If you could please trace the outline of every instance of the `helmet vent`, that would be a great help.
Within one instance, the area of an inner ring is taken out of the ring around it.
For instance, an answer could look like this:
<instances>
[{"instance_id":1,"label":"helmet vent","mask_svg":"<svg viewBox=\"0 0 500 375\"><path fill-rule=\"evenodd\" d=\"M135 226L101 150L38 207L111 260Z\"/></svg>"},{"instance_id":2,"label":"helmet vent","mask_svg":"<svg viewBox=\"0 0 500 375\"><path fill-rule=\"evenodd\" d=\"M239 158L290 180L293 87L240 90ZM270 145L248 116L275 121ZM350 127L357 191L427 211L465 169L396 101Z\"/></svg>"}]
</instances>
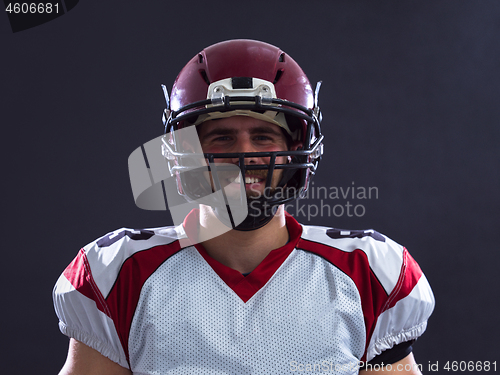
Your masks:
<instances>
[{"instance_id":1,"label":"helmet vent","mask_svg":"<svg viewBox=\"0 0 500 375\"><path fill-rule=\"evenodd\" d=\"M198 54L198 63L203 63L204 59L202 54Z\"/></svg>"},{"instance_id":2,"label":"helmet vent","mask_svg":"<svg viewBox=\"0 0 500 375\"><path fill-rule=\"evenodd\" d=\"M285 60L285 53L281 53L281 54L278 61L280 62L284 62Z\"/></svg>"},{"instance_id":3,"label":"helmet vent","mask_svg":"<svg viewBox=\"0 0 500 375\"><path fill-rule=\"evenodd\" d=\"M284 71L283 69L279 69L276 73L276 75L274 79L273 84L276 84L281 77Z\"/></svg>"},{"instance_id":4,"label":"helmet vent","mask_svg":"<svg viewBox=\"0 0 500 375\"><path fill-rule=\"evenodd\" d=\"M208 85L210 85L210 80L209 80L205 70L199 70L200 74L203 79L207 84Z\"/></svg>"}]
</instances>

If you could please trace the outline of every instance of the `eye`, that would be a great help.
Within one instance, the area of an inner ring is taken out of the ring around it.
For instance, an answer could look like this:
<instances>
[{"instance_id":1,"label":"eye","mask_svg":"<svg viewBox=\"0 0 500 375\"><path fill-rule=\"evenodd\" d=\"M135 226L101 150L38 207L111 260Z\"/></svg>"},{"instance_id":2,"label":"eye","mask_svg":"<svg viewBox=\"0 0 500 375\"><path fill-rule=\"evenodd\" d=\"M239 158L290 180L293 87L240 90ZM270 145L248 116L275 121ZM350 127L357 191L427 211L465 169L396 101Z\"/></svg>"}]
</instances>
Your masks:
<instances>
[{"instance_id":1,"label":"eye","mask_svg":"<svg viewBox=\"0 0 500 375\"><path fill-rule=\"evenodd\" d=\"M217 142L218 141L220 142L227 141L231 140L230 136L225 135L223 136L219 136L214 138L213 141Z\"/></svg>"},{"instance_id":2,"label":"eye","mask_svg":"<svg viewBox=\"0 0 500 375\"><path fill-rule=\"evenodd\" d=\"M272 141L273 139L272 137L265 135L259 135L255 137L255 140L262 141Z\"/></svg>"}]
</instances>

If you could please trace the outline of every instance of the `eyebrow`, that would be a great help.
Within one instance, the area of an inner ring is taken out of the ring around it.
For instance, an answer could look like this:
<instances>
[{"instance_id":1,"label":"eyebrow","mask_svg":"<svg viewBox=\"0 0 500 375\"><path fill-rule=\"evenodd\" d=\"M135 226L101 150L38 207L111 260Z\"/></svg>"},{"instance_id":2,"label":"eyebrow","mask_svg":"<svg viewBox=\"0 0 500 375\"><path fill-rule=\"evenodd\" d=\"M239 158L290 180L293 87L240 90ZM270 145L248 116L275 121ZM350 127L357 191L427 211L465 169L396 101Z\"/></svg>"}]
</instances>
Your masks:
<instances>
[{"instance_id":1,"label":"eyebrow","mask_svg":"<svg viewBox=\"0 0 500 375\"><path fill-rule=\"evenodd\" d=\"M205 134L204 137L208 137L224 135L234 135L238 133L238 129L233 127L231 128L217 128L210 131ZM281 134L280 130L265 126L261 127L257 127L253 128L248 132L253 135L256 134L270 134L279 136Z\"/></svg>"},{"instance_id":2,"label":"eyebrow","mask_svg":"<svg viewBox=\"0 0 500 375\"><path fill-rule=\"evenodd\" d=\"M268 134L281 135L281 130L274 127L270 127L266 126L268 127L258 127L254 128L249 132L252 134L257 134L255 133L264 134Z\"/></svg>"}]
</instances>

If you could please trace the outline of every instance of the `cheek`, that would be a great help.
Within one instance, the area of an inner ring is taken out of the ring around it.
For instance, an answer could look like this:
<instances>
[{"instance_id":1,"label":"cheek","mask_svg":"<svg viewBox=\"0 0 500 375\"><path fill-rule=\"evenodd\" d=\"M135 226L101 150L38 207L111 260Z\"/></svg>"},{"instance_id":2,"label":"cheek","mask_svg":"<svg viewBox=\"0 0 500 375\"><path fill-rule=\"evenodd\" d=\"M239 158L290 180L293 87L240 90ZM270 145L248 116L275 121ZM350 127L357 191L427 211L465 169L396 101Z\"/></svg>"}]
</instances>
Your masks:
<instances>
[{"instance_id":1,"label":"cheek","mask_svg":"<svg viewBox=\"0 0 500 375\"><path fill-rule=\"evenodd\" d=\"M209 146L205 145L202 144L201 146L204 153L219 153L221 152L219 148L213 146Z\"/></svg>"},{"instance_id":2,"label":"cheek","mask_svg":"<svg viewBox=\"0 0 500 375\"><path fill-rule=\"evenodd\" d=\"M276 160L276 164L287 164L287 157L285 156L280 156L282 157L277 157Z\"/></svg>"}]
</instances>

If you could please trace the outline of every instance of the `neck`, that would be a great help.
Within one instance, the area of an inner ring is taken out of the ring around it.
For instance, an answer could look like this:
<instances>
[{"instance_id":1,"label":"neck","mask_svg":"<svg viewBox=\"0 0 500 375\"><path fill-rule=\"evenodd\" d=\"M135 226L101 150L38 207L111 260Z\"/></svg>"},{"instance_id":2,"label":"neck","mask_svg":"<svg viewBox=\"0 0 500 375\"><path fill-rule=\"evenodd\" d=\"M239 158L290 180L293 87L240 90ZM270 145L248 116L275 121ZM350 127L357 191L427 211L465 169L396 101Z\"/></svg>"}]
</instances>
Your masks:
<instances>
[{"instance_id":1,"label":"neck","mask_svg":"<svg viewBox=\"0 0 500 375\"><path fill-rule=\"evenodd\" d=\"M202 242L202 244L210 256L221 263L242 273L246 273L250 272L257 267L266 256L273 250L285 245L288 240L288 233L283 206L281 206L276 214L270 222L261 228L251 231L246 231L230 230L213 238L207 236L212 230L214 220L218 220L213 213L211 208L206 206L200 206L200 236L206 238L210 238Z\"/></svg>"}]
</instances>

